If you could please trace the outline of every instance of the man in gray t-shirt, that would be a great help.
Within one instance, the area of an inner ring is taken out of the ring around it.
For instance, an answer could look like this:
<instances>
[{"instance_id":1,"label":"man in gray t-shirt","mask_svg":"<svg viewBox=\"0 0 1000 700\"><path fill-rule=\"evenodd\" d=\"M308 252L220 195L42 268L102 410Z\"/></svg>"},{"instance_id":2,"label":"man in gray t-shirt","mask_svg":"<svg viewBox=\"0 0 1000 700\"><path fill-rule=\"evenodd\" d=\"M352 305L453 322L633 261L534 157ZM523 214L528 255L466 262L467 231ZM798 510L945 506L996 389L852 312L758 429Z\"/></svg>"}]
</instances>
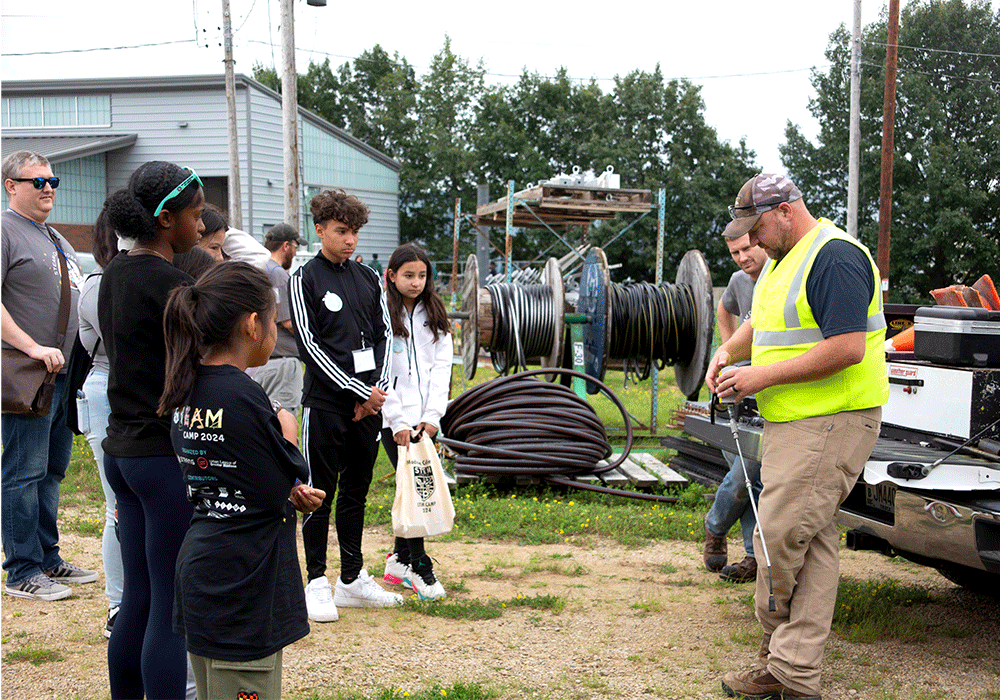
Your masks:
<instances>
[{"instance_id":1,"label":"man in gray t-shirt","mask_svg":"<svg viewBox=\"0 0 1000 700\"><path fill-rule=\"evenodd\" d=\"M743 582L756 580L756 562L753 546L753 532L756 522L749 500L742 464L737 454L725 451L723 455L730 468L716 492L713 504L705 519L706 538L704 546L704 562L709 571L718 571L724 580ZM741 324L749 319L754 286L768 257L762 248L750 244L748 234L735 239L726 238L726 242L734 261L741 269L733 273L717 307L717 317L722 343L726 342ZM736 564L727 564L727 533L736 521L740 521L747 556ZM747 472L752 482L755 498L760 492L760 463L746 460Z\"/></svg>"},{"instance_id":2,"label":"man in gray t-shirt","mask_svg":"<svg viewBox=\"0 0 1000 700\"><path fill-rule=\"evenodd\" d=\"M277 341L268 362L254 374L254 379L264 388L272 402L276 401L284 408L296 416L301 402L303 383L303 372L294 335L288 293L289 271L299 245L307 244L290 225L282 223L272 227L265 236L264 245L272 255L265 268L274 288L277 304Z\"/></svg>"},{"instance_id":3,"label":"man in gray t-shirt","mask_svg":"<svg viewBox=\"0 0 1000 700\"><path fill-rule=\"evenodd\" d=\"M0 525L4 554L3 569L8 573L4 593L18 597L51 601L69 597L73 590L63 583L87 583L97 580L97 572L82 569L64 561L58 551L57 513L60 484L66 472L72 448L72 436L60 406L65 377L62 371L78 330L77 308L81 276L74 250L68 241L45 223L54 205L59 179L54 177L48 160L34 152L18 151L5 158L2 164L3 183L10 207L0 217L2 236L2 321L0 327L3 349L15 349L45 364L49 371L58 372L50 413L44 417L7 413L2 414L2 485L0 489ZM70 290L69 318L64 339L60 341L59 321L63 282L62 263L66 265Z\"/></svg>"}]
</instances>

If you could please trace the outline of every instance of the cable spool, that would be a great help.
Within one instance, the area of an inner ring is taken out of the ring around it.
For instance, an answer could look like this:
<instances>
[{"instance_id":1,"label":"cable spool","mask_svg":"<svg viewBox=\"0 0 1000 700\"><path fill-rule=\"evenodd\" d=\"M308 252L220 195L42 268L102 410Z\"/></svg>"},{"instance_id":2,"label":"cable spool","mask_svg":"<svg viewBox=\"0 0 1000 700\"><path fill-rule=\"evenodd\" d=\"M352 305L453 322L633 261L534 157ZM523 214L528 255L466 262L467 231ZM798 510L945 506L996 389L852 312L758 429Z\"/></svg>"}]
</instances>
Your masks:
<instances>
[{"instance_id":1,"label":"cable spool","mask_svg":"<svg viewBox=\"0 0 1000 700\"><path fill-rule=\"evenodd\" d=\"M478 279L478 264L471 254L466 264L462 311L469 314L462 336L462 354L466 380L473 379L476 371L478 350L482 347L490 352L494 368L500 374L505 374L512 369L526 368L527 358L540 357L542 367L557 367L560 361L564 328L564 286L558 262L555 258L548 258L542 274L543 284L538 285L492 284L482 288L469 287L469 281Z\"/></svg>"},{"instance_id":2,"label":"cable spool","mask_svg":"<svg viewBox=\"0 0 1000 700\"><path fill-rule=\"evenodd\" d=\"M466 317L462 326L461 339L461 351L465 380L474 379L477 363L479 346L478 289L479 274L478 269L478 261L476 255L470 254L465 265L462 292L462 301L461 310Z\"/></svg>"},{"instance_id":3,"label":"cable spool","mask_svg":"<svg viewBox=\"0 0 1000 700\"><path fill-rule=\"evenodd\" d=\"M648 378L652 365L661 370L678 362L689 363L694 351L694 329L696 322L693 293L686 285L676 285L662 282L658 285L640 282L626 285L613 284L609 287L611 314L611 332L608 345L608 354L611 359L622 360L626 377L632 372L638 381Z\"/></svg>"},{"instance_id":4,"label":"cable spool","mask_svg":"<svg viewBox=\"0 0 1000 700\"><path fill-rule=\"evenodd\" d=\"M589 378L604 380L608 359L622 360L640 380L647 377L653 364L660 369L672 364L680 392L691 398L698 395L708 364L714 325L714 311L711 276L703 255L697 250L687 251L679 266L675 284L612 285L605 252L597 247L589 249L581 275L577 310L588 317L584 329L584 369ZM475 290L468 281L477 279L478 267L473 255L466 264L462 309L469 315L461 339L466 380L474 378L479 347L489 349L495 370L500 374L526 367L527 358L541 356L543 367L559 367L564 333L564 288L558 261L552 257L546 262L543 285L496 284ZM597 393L596 383L588 382L587 393Z\"/></svg>"},{"instance_id":5,"label":"cable spool","mask_svg":"<svg viewBox=\"0 0 1000 700\"><path fill-rule=\"evenodd\" d=\"M654 362L659 369L673 364L679 389L686 397L696 397L707 369L714 325L711 277L704 256L697 250L687 251L679 266L675 284L611 285L606 256L600 248L589 250L581 276L578 310L589 318L584 328L584 361L586 372L591 378L603 380L609 359L624 360L627 372L631 362L639 379L645 378ZM596 384L588 382L587 393L596 393Z\"/></svg>"}]
</instances>

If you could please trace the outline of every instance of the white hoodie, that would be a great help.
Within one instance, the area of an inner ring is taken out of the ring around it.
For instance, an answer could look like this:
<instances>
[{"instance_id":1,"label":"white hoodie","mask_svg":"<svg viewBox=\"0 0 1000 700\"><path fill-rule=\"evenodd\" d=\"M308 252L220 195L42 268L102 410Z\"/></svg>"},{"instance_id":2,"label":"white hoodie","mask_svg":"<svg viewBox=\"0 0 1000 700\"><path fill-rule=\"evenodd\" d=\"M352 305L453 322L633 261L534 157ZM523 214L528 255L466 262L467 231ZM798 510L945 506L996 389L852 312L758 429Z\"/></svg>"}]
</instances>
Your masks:
<instances>
[{"instance_id":1,"label":"white hoodie","mask_svg":"<svg viewBox=\"0 0 1000 700\"><path fill-rule=\"evenodd\" d=\"M411 316L403 307L403 322L410 334L406 339L393 335L390 357L390 388L382 408L383 428L390 428L394 434L422 423L428 423L440 428L440 419L447 407L452 368L453 348L451 333L439 331L437 342L429 325L426 309L422 302L418 302Z\"/></svg>"}]
</instances>

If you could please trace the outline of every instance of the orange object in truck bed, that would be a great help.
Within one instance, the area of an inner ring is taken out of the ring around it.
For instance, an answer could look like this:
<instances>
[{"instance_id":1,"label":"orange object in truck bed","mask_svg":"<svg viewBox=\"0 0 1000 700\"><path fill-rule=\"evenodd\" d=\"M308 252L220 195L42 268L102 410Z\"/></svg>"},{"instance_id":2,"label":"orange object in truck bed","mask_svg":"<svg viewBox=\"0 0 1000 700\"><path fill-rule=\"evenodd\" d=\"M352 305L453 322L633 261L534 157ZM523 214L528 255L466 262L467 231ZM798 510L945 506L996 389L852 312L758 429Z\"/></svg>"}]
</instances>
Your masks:
<instances>
[{"instance_id":1,"label":"orange object in truck bed","mask_svg":"<svg viewBox=\"0 0 1000 700\"><path fill-rule=\"evenodd\" d=\"M1000 298L989 274L985 274L971 286L981 295L984 300L984 308L996 311L1000 311Z\"/></svg>"},{"instance_id":2,"label":"orange object in truck bed","mask_svg":"<svg viewBox=\"0 0 1000 700\"><path fill-rule=\"evenodd\" d=\"M914 351L915 327L911 325L907 328L894 335L886 340L886 352L899 352Z\"/></svg>"},{"instance_id":3,"label":"orange object in truck bed","mask_svg":"<svg viewBox=\"0 0 1000 700\"><path fill-rule=\"evenodd\" d=\"M930 293L937 303L944 306L968 306L955 284L951 286L930 291Z\"/></svg>"},{"instance_id":4,"label":"orange object in truck bed","mask_svg":"<svg viewBox=\"0 0 1000 700\"><path fill-rule=\"evenodd\" d=\"M962 285L956 285L956 289L962 296L968 307L979 308L989 308L981 294L975 288Z\"/></svg>"}]
</instances>

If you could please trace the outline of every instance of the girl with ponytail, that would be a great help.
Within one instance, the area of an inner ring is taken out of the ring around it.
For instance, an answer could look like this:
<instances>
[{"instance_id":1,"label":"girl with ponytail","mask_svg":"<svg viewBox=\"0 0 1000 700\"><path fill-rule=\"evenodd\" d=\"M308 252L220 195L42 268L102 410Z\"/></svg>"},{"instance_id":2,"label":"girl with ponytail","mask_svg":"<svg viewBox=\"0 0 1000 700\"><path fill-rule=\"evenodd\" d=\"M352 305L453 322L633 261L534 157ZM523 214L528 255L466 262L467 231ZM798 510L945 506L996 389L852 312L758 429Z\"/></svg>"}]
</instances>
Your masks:
<instances>
[{"instance_id":1,"label":"girl with ponytail","mask_svg":"<svg viewBox=\"0 0 1000 700\"><path fill-rule=\"evenodd\" d=\"M156 412L164 386L165 347L163 329L163 313L170 290L193 279L171 265L172 256L194 248L204 227L200 219L205 203L201 182L193 171L160 160L143 164L130 178L126 187L110 196L104 205L113 228L123 237L137 241L128 253L115 256L106 267L98 295L98 318L109 366L107 394L111 412L103 445L106 476L116 498L124 580L122 600L109 642L108 655L111 698L175 699L185 697L188 677L183 635L172 631L175 562L192 514L170 438L170 421Z\"/></svg>"},{"instance_id":2,"label":"girl with ponytail","mask_svg":"<svg viewBox=\"0 0 1000 700\"><path fill-rule=\"evenodd\" d=\"M160 414L171 415L171 437L194 514L177 558L174 626L185 633L199 697L236 697L243 692L262 698L280 698L282 648L308 634L307 614L296 547L296 509L308 513L320 506L326 493L302 484L309 480L308 467L296 446L298 427L293 415L270 402L264 389L246 374L246 369L266 364L277 338L275 296L270 280L263 271L243 262L225 262L206 271L196 283L172 290L164 314L167 378L159 405Z\"/></svg>"}]
</instances>

